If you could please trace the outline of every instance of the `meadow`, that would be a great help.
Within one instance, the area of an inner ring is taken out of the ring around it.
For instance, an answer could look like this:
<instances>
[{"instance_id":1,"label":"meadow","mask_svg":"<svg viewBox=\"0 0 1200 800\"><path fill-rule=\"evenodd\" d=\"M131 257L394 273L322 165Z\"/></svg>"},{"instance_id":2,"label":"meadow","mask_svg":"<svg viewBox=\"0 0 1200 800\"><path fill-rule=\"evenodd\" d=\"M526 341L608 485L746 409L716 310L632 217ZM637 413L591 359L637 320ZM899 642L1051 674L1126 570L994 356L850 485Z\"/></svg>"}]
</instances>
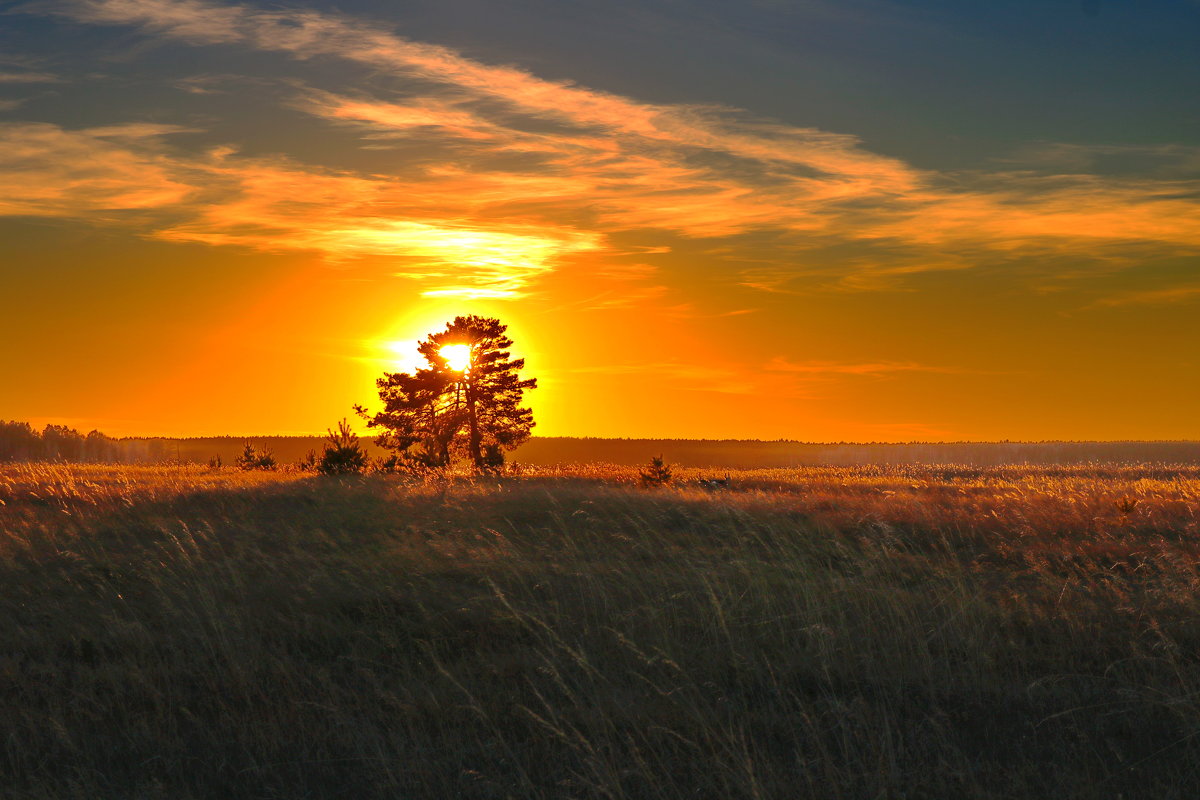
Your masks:
<instances>
[{"instance_id":1,"label":"meadow","mask_svg":"<svg viewBox=\"0 0 1200 800\"><path fill-rule=\"evenodd\" d=\"M646 490L630 467L535 468L497 478L371 476L342 478L184 466L0 464L0 798L1185 798L1200 793L1200 467L1160 465L807 467L733 472L729 490L702 489L697 470L678 470L672 486Z\"/></svg>"}]
</instances>

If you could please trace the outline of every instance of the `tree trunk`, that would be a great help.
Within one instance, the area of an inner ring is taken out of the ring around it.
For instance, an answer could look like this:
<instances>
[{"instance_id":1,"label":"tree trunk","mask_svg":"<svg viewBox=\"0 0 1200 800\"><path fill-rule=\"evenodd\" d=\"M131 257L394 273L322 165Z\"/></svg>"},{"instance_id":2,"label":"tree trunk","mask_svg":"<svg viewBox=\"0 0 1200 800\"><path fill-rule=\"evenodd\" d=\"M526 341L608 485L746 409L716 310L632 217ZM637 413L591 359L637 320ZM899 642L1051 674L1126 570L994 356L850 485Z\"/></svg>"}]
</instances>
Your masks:
<instances>
[{"instance_id":1,"label":"tree trunk","mask_svg":"<svg viewBox=\"0 0 1200 800\"><path fill-rule=\"evenodd\" d=\"M482 438L480 433L476 408L476 401L474 387L469 381L466 386L466 403L469 431L469 453L476 468L481 468L483 464L483 459L481 445Z\"/></svg>"}]
</instances>

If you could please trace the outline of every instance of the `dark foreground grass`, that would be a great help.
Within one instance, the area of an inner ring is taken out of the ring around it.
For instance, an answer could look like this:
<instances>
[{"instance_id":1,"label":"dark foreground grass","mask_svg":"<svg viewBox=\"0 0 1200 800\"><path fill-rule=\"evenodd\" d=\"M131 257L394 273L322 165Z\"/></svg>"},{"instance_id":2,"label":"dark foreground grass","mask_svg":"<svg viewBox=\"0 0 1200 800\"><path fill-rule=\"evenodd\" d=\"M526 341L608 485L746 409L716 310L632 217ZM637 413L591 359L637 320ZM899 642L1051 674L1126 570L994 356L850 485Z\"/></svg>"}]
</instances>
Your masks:
<instances>
[{"instance_id":1,"label":"dark foreground grass","mask_svg":"<svg viewBox=\"0 0 1200 800\"><path fill-rule=\"evenodd\" d=\"M388 477L343 480L170 469L42 466L0 468L0 794L15 798L1188 798L1200 795L1200 472L1195 468L816 469L738 473L731 492L636 489L630 472L598 469L487 481L413 485Z\"/></svg>"}]
</instances>

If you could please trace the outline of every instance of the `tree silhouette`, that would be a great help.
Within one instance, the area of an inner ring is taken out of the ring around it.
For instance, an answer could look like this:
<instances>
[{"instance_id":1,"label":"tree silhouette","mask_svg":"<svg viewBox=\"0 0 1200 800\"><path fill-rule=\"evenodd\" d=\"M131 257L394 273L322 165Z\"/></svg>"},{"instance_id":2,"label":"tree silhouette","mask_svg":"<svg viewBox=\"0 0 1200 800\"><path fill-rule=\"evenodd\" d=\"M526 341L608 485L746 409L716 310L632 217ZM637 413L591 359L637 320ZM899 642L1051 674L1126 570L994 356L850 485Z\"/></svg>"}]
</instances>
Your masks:
<instances>
[{"instance_id":1,"label":"tree silhouette","mask_svg":"<svg viewBox=\"0 0 1200 800\"><path fill-rule=\"evenodd\" d=\"M357 474L362 472L367 468L368 462L367 454L361 449L358 436L353 433L347 421L343 419L340 423L336 433L330 428L322 456L315 463L316 468L321 474L332 475Z\"/></svg>"},{"instance_id":2,"label":"tree silhouette","mask_svg":"<svg viewBox=\"0 0 1200 800\"><path fill-rule=\"evenodd\" d=\"M524 359L512 359L508 349L514 342L504 334L507 329L498 319L475 316L457 317L442 330L428 335L417 347L428 365L411 373L386 373L376 382L385 409L371 417L360 405L355 408L368 422L368 426L382 428L376 444L396 450L412 463L428 466L445 466L456 453L468 457L477 469L491 470L503 463L503 451L513 449L527 439L534 424L531 409L521 407L524 390L536 388L536 379L521 379L518 373L524 366ZM456 346L467 348L457 352L446 349Z\"/></svg>"},{"instance_id":3,"label":"tree silhouette","mask_svg":"<svg viewBox=\"0 0 1200 800\"><path fill-rule=\"evenodd\" d=\"M671 482L673 476L671 467L665 463L662 456L653 456L650 465L645 469L640 471L640 485L645 488L656 488L666 485Z\"/></svg>"},{"instance_id":4,"label":"tree silhouette","mask_svg":"<svg viewBox=\"0 0 1200 800\"><path fill-rule=\"evenodd\" d=\"M258 470L276 470L277 463L269 448L258 448L247 439L243 443L243 452L235 461L235 465L240 469L245 471Z\"/></svg>"}]
</instances>

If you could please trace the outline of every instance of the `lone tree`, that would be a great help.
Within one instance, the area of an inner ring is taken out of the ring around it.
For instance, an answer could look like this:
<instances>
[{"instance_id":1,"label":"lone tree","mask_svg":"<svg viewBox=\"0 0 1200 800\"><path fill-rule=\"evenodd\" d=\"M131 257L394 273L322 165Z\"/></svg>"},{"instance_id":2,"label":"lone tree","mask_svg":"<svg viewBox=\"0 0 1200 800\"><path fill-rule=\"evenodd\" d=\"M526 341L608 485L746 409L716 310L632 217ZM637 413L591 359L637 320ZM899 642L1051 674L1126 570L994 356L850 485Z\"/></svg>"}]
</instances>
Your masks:
<instances>
[{"instance_id":1,"label":"lone tree","mask_svg":"<svg viewBox=\"0 0 1200 800\"><path fill-rule=\"evenodd\" d=\"M385 409L371 417L361 405L355 408L371 427L384 429L375 441L382 446L392 448L412 463L424 466L445 466L456 453L468 457L477 469L492 469L503 463L503 451L513 449L527 439L534 424L531 410L520 406L525 389L536 389L536 379L521 379L518 374L524 366L524 359L511 359L508 349L514 343L505 335L506 327L497 319L461 315L446 325L445 330L428 335L417 347L428 365L411 373L386 373L376 382Z\"/></svg>"},{"instance_id":2,"label":"lone tree","mask_svg":"<svg viewBox=\"0 0 1200 800\"><path fill-rule=\"evenodd\" d=\"M673 476L671 467L665 463L662 456L654 456L649 467L640 471L640 485L645 488L656 488L666 485L671 482Z\"/></svg>"}]
</instances>

